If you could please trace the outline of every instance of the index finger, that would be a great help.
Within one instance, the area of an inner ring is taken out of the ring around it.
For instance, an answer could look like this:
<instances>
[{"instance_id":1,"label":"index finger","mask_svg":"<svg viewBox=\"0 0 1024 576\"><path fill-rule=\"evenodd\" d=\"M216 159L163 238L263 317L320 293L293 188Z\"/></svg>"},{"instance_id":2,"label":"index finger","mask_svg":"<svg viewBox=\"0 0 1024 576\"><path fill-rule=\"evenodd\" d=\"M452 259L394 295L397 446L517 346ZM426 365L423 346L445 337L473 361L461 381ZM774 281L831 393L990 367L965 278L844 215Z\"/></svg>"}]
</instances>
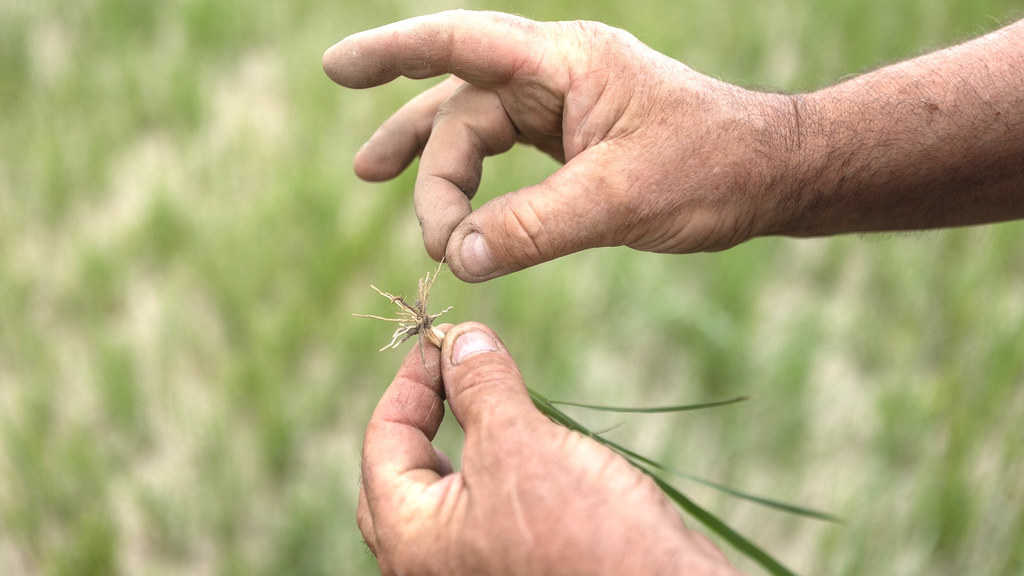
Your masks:
<instances>
[{"instance_id":1,"label":"index finger","mask_svg":"<svg viewBox=\"0 0 1024 576\"><path fill-rule=\"evenodd\" d=\"M352 35L342 40L327 50L323 57L323 67L328 76L340 85L351 88L367 88L386 83L400 76L419 79L450 73L481 87L491 88L508 82L517 70L535 59L535 52L540 44L537 37L543 24L503 13L454 10L409 19Z\"/></svg>"},{"instance_id":2,"label":"index finger","mask_svg":"<svg viewBox=\"0 0 1024 576\"><path fill-rule=\"evenodd\" d=\"M371 514L375 516L389 508L387 503L406 498L410 491L424 488L439 479L444 467L431 443L444 416L443 393L439 368L439 349L424 344L422 349L415 345L406 356L393 382L387 389L375 410L367 427L363 445L362 478Z\"/></svg>"}]
</instances>

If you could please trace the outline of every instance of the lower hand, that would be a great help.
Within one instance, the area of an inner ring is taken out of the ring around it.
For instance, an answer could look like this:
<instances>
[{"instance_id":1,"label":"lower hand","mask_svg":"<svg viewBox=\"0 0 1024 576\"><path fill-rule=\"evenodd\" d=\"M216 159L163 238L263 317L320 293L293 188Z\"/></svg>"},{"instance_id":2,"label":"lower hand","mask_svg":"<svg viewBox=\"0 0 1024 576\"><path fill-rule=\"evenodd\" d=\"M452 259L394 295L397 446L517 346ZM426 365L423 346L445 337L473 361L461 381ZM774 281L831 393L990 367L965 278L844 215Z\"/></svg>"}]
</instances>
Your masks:
<instances>
[{"instance_id":1,"label":"lower hand","mask_svg":"<svg viewBox=\"0 0 1024 576\"><path fill-rule=\"evenodd\" d=\"M411 351L373 414L364 441L358 523L367 543L378 559L383 574L453 575L686 574L735 574L720 552L702 535L687 530L676 509L651 480L614 453L590 439L552 423L533 406L518 369L502 343L483 325L468 323L449 329L441 350L429 347L424 361L418 348ZM445 397L465 434L462 470L454 471L450 461L430 444L443 418Z\"/></svg>"}]
</instances>

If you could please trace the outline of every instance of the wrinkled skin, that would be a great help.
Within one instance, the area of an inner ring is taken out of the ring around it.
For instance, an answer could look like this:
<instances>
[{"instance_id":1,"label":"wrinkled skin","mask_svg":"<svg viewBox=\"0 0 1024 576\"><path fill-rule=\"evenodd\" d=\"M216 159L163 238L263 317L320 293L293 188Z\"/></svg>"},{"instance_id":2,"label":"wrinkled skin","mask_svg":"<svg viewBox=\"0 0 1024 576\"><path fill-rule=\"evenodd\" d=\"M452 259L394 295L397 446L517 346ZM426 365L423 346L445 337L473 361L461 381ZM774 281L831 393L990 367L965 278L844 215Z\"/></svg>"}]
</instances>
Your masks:
<instances>
[{"instance_id":1,"label":"wrinkled skin","mask_svg":"<svg viewBox=\"0 0 1024 576\"><path fill-rule=\"evenodd\" d=\"M590 439L551 422L533 406L514 361L496 335L484 325L469 323L449 328L441 350L428 346L425 365L418 350L411 350L371 418L364 441L361 489L357 521L384 575L452 576L505 575L531 576L685 574L735 574L720 552L701 535L687 530L677 510L652 481L618 455ZM444 414L444 397L466 434L461 470L454 471L449 460L430 444Z\"/></svg>"},{"instance_id":2,"label":"wrinkled skin","mask_svg":"<svg viewBox=\"0 0 1024 576\"><path fill-rule=\"evenodd\" d=\"M455 11L410 20L348 37L327 51L323 65L329 76L344 87L366 88L403 76L422 78L448 73L454 75L414 99L384 123L359 152L354 163L357 174L368 180L392 179L422 153L413 197L428 253L436 259L445 257L456 276L468 281L480 281L590 247L624 245L643 250L680 253L728 248L769 228L773 173L784 169L785 127L792 110L788 97L751 92L711 79L643 45L628 33L594 22L535 22L504 14ZM499 196L474 211L469 203L480 182L483 157L506 151L518 141L531 144L566 164L540 184Z\"/></svg>"}]
</instances>

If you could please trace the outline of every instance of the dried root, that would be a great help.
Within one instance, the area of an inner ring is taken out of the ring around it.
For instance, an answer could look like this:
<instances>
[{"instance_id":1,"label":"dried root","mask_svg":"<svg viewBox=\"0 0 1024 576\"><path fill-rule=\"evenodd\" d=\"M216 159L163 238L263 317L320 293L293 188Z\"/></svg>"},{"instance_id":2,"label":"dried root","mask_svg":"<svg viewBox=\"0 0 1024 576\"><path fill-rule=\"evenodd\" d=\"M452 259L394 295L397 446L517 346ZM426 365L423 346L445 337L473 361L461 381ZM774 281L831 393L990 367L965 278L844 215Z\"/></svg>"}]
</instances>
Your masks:
<instances>
[{"instance_id":1,"label":"dried root","mask_svg":"<svg viewBox=\"0 0 1024 576\"><path fill-rule=\"evenodd\" d=\"M379 350L395 349L415 335L420 335L420 345L422 354L422 343L424 339L436 347L440 347L445 333L433 325L434 320L450 310L451 306L436 314L428 314L428 298L432 286L443 266L442 261L432 275L428 272L425 278L419 279L418 293L414 305L410 305L401 297L382 291L375 286L371 285L373 289L393 303L398 309L397 318L388 318L374 315L354 314L354 316L398 323L398 327L393 334L391 341Z\"/></svg>"}]
</instances>

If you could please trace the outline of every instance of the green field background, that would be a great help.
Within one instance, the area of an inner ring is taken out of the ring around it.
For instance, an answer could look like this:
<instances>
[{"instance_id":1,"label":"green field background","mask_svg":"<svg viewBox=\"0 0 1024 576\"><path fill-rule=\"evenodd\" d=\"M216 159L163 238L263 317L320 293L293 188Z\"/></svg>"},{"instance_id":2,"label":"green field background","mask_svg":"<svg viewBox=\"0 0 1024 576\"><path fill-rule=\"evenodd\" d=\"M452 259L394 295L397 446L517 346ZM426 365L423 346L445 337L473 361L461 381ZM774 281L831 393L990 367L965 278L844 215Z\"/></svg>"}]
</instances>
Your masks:
<instances>
[{"instance_id":1,"label":"green field background","mask_svg":"<svg viewBox=\"0 0 1024 576\"><path fill-rule=\"evenodd\" d=\"M0 0L0 575L377 574L354 522L361 431L403 352L378 353L393 328L350 313L387 314L388 306L368 285L407 295L434 263L425 255L411 204L412 172L386 184L364 184L353 176L350 159L380 121L429 83L401 80L370 92L343 91L323 76L321 52L348 33L414 15L455 7L505 10L538 19L594 19L627 29L651 46L705 73L746 86L799 92L994 29L1016 17L1022 6L1010 0L765 0L758 2L691 0L408 2L193 0ZM602 248L480 285L467 285L443 273L432 298L436 307L454 305L450 321L479 320L495 328L516 357L530 385L552 398L623 405L674 404L746 394L757 398L741 405L675 416L576 414L596 429L614 426L613 438L682 470L753 492L827 510L847 519L843 526L789 517L680 481L678 486L801 574L1022 575L1024 564L1024 225L1008 224L952 231L810 240L760 239L720 254L665 256ZM533 149L518 149L486 163L481 199L536 182L557 167ZM447 423L438 442L457 457L459 436ZM758 575L756 566L728 551L739 567Z\"/></svg>"}]
</instances>

